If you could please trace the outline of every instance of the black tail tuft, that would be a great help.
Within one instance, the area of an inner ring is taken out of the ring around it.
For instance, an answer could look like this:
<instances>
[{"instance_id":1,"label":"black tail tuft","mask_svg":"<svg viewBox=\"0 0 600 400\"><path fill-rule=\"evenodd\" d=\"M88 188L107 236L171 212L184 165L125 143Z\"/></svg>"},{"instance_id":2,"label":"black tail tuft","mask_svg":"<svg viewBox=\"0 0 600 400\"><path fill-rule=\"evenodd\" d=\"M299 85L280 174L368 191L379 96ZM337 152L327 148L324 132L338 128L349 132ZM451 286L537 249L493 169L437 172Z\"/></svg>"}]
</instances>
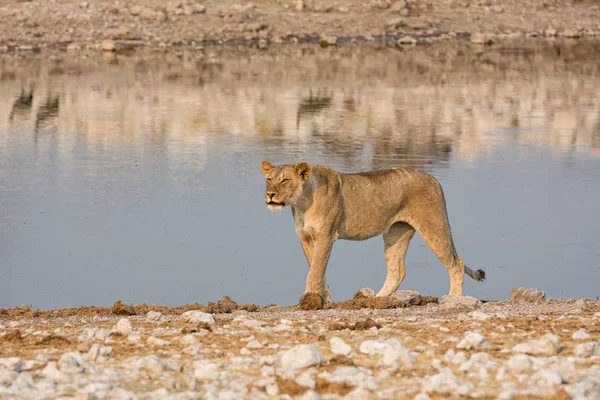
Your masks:
<instances>
[{"instance_id":1,"label":"black tail tuft","mask_svg":"<svg viewBox=\"0 0 600 400\"><path fill-rule=\"evenodd\" d=\"M486 276L485 270L479 269L475 272L477 273L477 277L475 277L475 281L476 280L480 282L485 280Z\"/></svg>"}]
</instances>

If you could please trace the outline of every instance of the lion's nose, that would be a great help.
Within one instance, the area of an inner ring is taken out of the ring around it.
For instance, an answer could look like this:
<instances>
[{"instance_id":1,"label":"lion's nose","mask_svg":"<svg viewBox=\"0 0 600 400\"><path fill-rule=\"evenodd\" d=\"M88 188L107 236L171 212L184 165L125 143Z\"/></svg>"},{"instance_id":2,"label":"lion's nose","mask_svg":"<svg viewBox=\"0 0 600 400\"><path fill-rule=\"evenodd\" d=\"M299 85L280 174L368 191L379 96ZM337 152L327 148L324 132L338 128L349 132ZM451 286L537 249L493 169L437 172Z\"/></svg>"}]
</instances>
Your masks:
<instances>
[{"instance_id":1,"label":"lion's nose","mask_svg":"<svg viewBox=\"0 0 600 400\"><path fill-rule=\"evenodd\" d=\"M266 192L267 197L270 199L272 199L275 195L277 193L273 192Z\"/></svg>"}]
</instances>

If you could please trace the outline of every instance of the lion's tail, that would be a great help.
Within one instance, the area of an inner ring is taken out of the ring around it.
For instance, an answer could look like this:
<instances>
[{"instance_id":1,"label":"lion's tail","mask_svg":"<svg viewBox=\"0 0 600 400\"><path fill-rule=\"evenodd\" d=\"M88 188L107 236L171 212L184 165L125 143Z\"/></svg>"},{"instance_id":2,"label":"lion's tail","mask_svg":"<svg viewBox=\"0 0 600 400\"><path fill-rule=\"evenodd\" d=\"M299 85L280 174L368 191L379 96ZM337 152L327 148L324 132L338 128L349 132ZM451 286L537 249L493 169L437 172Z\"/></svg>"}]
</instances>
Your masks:
<instances>
[{"instance_id":1,"label":"lion's tail","mask_svg":"<svg viewBox=\"0 0 600 400\"><path fill-rule=\"evenodd\" d=\"M465 266L465 273L473 279L480 282L485 280L486 275L484 271L480 269L475 271Z\"/></svg>"}]
</instances>

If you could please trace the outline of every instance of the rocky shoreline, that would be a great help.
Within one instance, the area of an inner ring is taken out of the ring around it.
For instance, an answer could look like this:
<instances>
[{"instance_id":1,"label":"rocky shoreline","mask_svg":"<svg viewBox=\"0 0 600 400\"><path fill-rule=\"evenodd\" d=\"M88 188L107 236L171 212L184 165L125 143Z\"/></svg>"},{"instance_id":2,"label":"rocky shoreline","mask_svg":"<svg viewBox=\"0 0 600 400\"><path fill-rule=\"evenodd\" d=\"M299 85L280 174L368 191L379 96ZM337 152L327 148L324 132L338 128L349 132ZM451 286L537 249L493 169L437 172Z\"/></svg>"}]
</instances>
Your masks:
<instances>
[{"instance_id":1,"label":"rocky shoreline","mask_svg":"<svg viewBox=\"0 0 600 400\"><path fill-rule=\"evenodd\" d=\"M540 292L519 290L511 294L511 300L484 303L469 297L439 301L415 302L417 292L403 291L396 294L394 303L358 309L332 308L316 311L304 311L297 307L238 305L228 297L207 306L194 305L172 308L157 306L128 306L118 302L112 307L95 307L37 312L25 306L0 312L0 398L28 398L197 399L242 399L358 399L381 398L398 399L479 398L522 399L526 398L583 399L600 397L600 300L545 300Z\"/></svg>"},{"instance_id":2,"label":"rocky shoreline","mask_svg":"<svg viewBox=\"0 0 600 400\"><path fill-rule=\"evenodd\" d=\"M600 36L600 5L597 1L545 0L536 1L516 0L508 2L497 0L479 0L475 2L459 0L407 0L333 1L287 0L246 2L181 0L165 2L154 0L134 1L25 1L1 0L0 5L0 52L58 49L76 52L85 49L102 49L110 51L143 47L197 46L232 44L266 48L274 44L312 42L327 46L346 42L377 41L400 46L412 45L421 42L470 38L473 43L488 44L496 40L544 36L551 38L558 36L575 39Z\"/></svg>"}]
</instances>

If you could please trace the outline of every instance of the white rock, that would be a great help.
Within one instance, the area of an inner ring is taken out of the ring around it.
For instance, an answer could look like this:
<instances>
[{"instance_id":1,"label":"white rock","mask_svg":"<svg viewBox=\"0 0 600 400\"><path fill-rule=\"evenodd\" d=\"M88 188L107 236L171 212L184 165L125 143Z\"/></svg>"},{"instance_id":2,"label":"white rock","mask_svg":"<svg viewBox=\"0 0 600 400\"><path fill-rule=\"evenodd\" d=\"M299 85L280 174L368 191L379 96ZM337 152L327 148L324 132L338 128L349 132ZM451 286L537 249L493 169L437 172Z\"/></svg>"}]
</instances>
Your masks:
<instances>
[{"instance_id":1,"label":"white rock","mask_svg":"<svg viewBox=\"0 0 600 400\"><path fill-rule=\"evenodd\" d=\"M251 351L247 348L245 347L241 349L240 352L241 355L250 355L251 353Z\"/></svg>"},{"instance_id":2,"label":"white rock","mask_svg":"<svg viewBox=\"0 0 600 400\"><path fill-rule=\"evenodd\" d=\"M260 357L259 362L262 365L271 365L275 364L276 360L275 356L271 355L265 355Z\"/></svg>"},{"instance_id":3,"label":"white rock","mask_svg":"<svg viewBox=\"0 0 600 400\"><path fill-rule=\"evenodd\" d=\"M83 372L86 365L84 359L78 351L71 352L65 353L59 358L58 365L61 370L65 372Z\"/></svg>"},{"instance_id":4,"label":"white rock","mask_svg":"<svg viewBox=\"0 0 600 400\"><path fill-rule=\"evenodd\" d=\"M382 361L383 365L392 367L405 366L409 366L415 364L416 360L412 352L403 345L400 340L396 338L393 338L386 341L387 346L384 352Z\"/></svg>"},{"instance_id":5,"label":"white rock","mask_svg":"<svg viewBox=\"0 0 600 400\"><path fill-rule=\"evenodd\" d=\"M577 340L586 340L591 338L591 336L586 330L582 329L579 330L573 333L572 338L572 339Z\"/></svg>"},{"instance_id":6,"label":"white rock","mask_svg":"<svg viewBox=\"0 0 600 400\"><path fill-rule=\"evenodd\" d=\"M149 321L160 321L164 318L163 317L162 313L154 311L149 311L146 315L146 320Z\"/></svg>"},{"instance_id":7,"label":"white rock","mask_svg":"<svg viewBox=\"0 0 600 400\"><path fill-rule=\"evenodd\" d=\"M372 355L376 354L383 355L385 351L388 346L384 342L372 340L366 340L361 343L359 347L360 352L365 354Z\"/></svg>"},{"instance_id":8,"label":"white rock","mask_svg":"<svg viewBox=\"0 0 600 400\"><path fill-rule=\"evenodd\" d=\"M600 356L600 345L595 342L589 342L587 343L578 344L575 348L574 352L575 356L580 357Z\"/></svg>"},{"instance_id":9,"label":"white rock","mask_svg":"<svg viewBox=\"0 0 600 400\"><path fill-rule=\"evenodd\" d=\"M368 399L372 398L373 394L370 390L365 387L362 386L358 386L358 387L354 389L350 392L344 396L344 400L361 400Z\"/></svg>"},{"instance_id":10,"label":"white rock","mask_svg":"<svg viewBox=\"0 0 600 400\"><path fill-rule=\"evenodd\" d=\"M139 359L137 362L137 367L141 369L145 369L151 376L157 376L164 372L164 371L168 369L168 364L164 361L155 355L149 355Z\"/></svg>"},{"instance_id":11,"label":"white rock","mask_svg":"<svg viewBox=\"0 0 600 400\"><path fill-rule=\"evenodd\" d=\"M138 333L134 333L129 335L128 334L127 340L128 342L133 343L137 343L141 342L141 335Z\"/></svg>"},{"instance_id":12,"label":"white rock","mask_svg":"<svg viewBox=\"0 0 600 400\"><path fill-rule=\"evenodd\" d=\"M195 356L201 353L201 350L199 345L197 344L195 345L190 345L182 349L182 353L193 356Z\"/></svg>"},{"instance_id":13,"label":"white rock","mask_svg":"<svg viewBox=\"0 0 600 400\"><path fill-rule=\"evenodd\" d=\"M469 296L452 296L446 295L441 297L440 304L441 307L447 309L474 309L479 307L482 305L481 301L473 297Z\"/></svg>"},{"instance_id":14,"label":"white rock","mask_svg":"<svg viewBox=\"0 0 600 400\"><path fill-rule=\"evenodd\" d=\"M479 310L477 310L470 313L471 318L475 320L480 320L482 321L491 319L492 317L488 314Z\"/></svg>"},{"instance_id":15,"label":"white rock","mask_svg":"<svg viewBox=\"0 0 600 400\"><path fill-rule=\"evenodd\" d=\"M419 292L414 290L398 290L393 293L389 296L395 299L406 302L408 304L413 305L417 305L421 303L421 296ZM415 42L416 44L416 39Z\"/></svg>"},{"instance_id":16,"label":"white rock","mask_svg":"<svg viewBox=\"0 0 600 400\"><path fill-rule=\"evenodd\" d=\"M49 362L46 366L42 371L43 376L47 379L58 382L63 382L67 381L71 379L68 375L58 370L56 362Z\"/></svg>"},{"instance_id":17,"label":"white rock","mask_svg":"<svg viewBox=\"0 0 600 400\"><path fill-rule=\"evenodd\" d=\"M589 376L577 383L565 386L565 391L575 399L579 400L596 399L600 398L600 380L597 376Z\"/></svg>"},{"instance_id":18,"label":"white rock","mask_svg":"<svg viewBox=\"0 0 600 400\"><path fill-rule=\"evenodd\" d=\"M468 361L464 362L459 369L460 372L468 372L473 373L486 374L487 371L483 372L482 369L487 369L495 367L496 363L493 358L490 354L480 352L472 354Z\"/></svg>"},{"instance_id":19,"label":"white rock","mask_svg":"<svg viewBox=\"0 0 600 400\"><path fill-rule=\"evenodd\" d=\"M462 382L450 372L445 372L433 376L428 379L425 384L424 389L430 393L453 394L455 393L465 395L469 392L472 385Z\"/></svg>"},{"instance_id":20,"label":"white rock","mask_svg":"<svg viewBox=\"0 0 600 400\"><path fill-rule=\"evenodd\" d=\"M219 367L215 364L209 361L205 360L200 360L193 363L194 371L194 378L201 380L213 380L218 379L219 375Z\"/></svg>"},{"instance_id":21,"label":"white rock","mask_svg":"<svg viewBox=\"0 0 600 400\"><path fill-rule=\"evenodd\" d=\"M279 332L292 331L293 329L294 328L290 325L281 323L281 324L276 325L273 329L274 332Z\"/></svg>"},{"instance_id":22,"label":"white rock","mask_svg":"<svg viewBox=\"0 0 600 400\"><path fill-rule=\"evenodd\" d=\"M563 379L561 375L557 372L549 369L546 369L538 371L538 372L531 378L539 384L537 385L546 386L550 386L559 385L563 383Z\"/></svg>"},{"instance_id":23,"label":"white rock","mask_svg":"<svg viewBox=\"0 0 600 400\"><path fill-rule=\"evenodd\" d=\"M533 359L529 355L523 354L516 354L511 357L506 363L506 365L509 370L519 372L531 370L533 367Z\"/></svg>"},{"instance_id":24,"label":"white rock","mask_svg":"<svg viewBox=\"0 0 600 400\"><path fill-rule=\"evenodd\" d=\"M455 364L459 364L463 363L468 360L464 352L455 353L453 349L449 349L445 354L444 356L444 360L449 363Z\"/></svg>"},{"instance_id":25,"label":"white rock","mask_svg":"<svg viewBox=\"0 0 600 400\"><path fill-rule=\"evenodd\" d=\"M251 349L257 349L265 347L262 344L256 340L251 340L253 341L248 342L246 346L246 348Z\"/></svg>"},{"instance_id":26,"label":"white rock","mask_svg":"<svg viewBox=\"0 0 600 400\"><path fill-rule=\"evenodd\" d=\"M117 332L124 334L128 334L132 332L133 331L133 327L130 321L126 318L121 318L117 323L115 326L114 330Z\"/></svg>"},{"instance_id":27,"label":"white rock","mask_svg":"<svg viewBox=\"0 0 600 400\"><path fill-rule=\"evenodd\" d=\"M309 369L303 371L296 377L295 381L298 385L311 389L315 389L316 387L316 382L313 378L312 376L314 372L314 370Z\"/></svg>"},{"instance_id":28,"label":"white rock","mask_svg":"<svg viewBox=\"0 0 600 400\"><path fill-rule=\"evenodd\" d=\"M544 355L549 356L557 354L560 348L560 340L558 336L551 334L545 334L542 338L538 340L534 340L524 343L519 344L513 347L513 352L530 354L531 355Z\"/></svg>"},{"instance_id":29,"label":"white rock","mask_svg":"<svg viewBox=\"0 0 600 400\"><path fill-rule=\"evenodd\" d=\"M375 291L371 288L366 287L368 288L363 288L358 291L355 295L355 296L366 297L374 297L375 295Z\"/></svg>"},{"instance_id":30,"label":"white rock","mask_svg":"<svg viewBox=\"0 0 600 400\"><path fill-rule=\"evenodd\" d=\"M153 346L161 347L170 346L171 344L169 341L158 338L154 336L150 336L147 340L146 343Z\"/></svg>"},{"instance_id":31,"label":"white rock","mask_svg":"<svg viewBox=\"0 0 600 400\"><path fill-rule=\"evenodd\" d=\"M207 313L202 312L198 310L193 310L191 311L184 312L181 316L186 322L191 323L206 323L210 324L215 323L215 319L213 314Z\"/></svg>"},{"instance_id":32,"label":"white rock","mask_svg":"<svg viewBox=\"0 0 600 400\"><path fill-rule=\"evenodd\" d=\"M473 332L468 332L465 337L462 341L458 343L457 348L460 349L467 349L465 350L474 349L478 349L489 348L490 346L485 337L479 333Z\"/></svg>"},{"instance_id":33,"label":"white rock","mask_svg":"<svg viewBox=\"0 0 600 400\"><path fill-rule=\"evenodd\" d=\"M310 391L307 391L302 395L298 397L296 397L296 400L322 400L323 398L318 393L313 390L308 390Z\"/></svg>"},{"instance_id":34,"label":"white rock","mask_svg":"<svg viewBox=\"0 0 600 400\"><path fill-rule=\"evenodd\" d=\"M415 396L413 400L430 400L430 396L426 393L424 392Z\"/></svg>"},{"instance_id":35,"label":"white rock","mask_svg":"<svg viewBox=\"0 0 600 400\"><path fill-rule=\"evenodd\" d=\"M541 290L534 288L530 288L516 287L511 289L510 294L510 301L519 301L534 302L541 301L545 300L545 293Z\"/></svg>"},{"instance_id":36,"label":"white rock","mask_svg":"<svg viewBox=\"0 0 600 400\"><path fill-rule=\"evenodd\" d=\"M270 384L265 387L265 392L266 390L267 395L271 396L275 396L279 394L279 386L275 383L271 384Z\"/></svg>"},{"instance_id":37,"label":"white rock","mask_svg":"<svg viewBox=\"0 0 600 400\"><path fill-rule=\"evenodd\" d=\"M371 379L372 372L367 368L351 366L343 366L335 369L329 378L329 382L342 382L354 385L355 386L368 385L368 380Z\"/></svg>"},{"instance_id":38,"label":"white rock","mask_svg":"<svg viewBox=\"0 0 600 400\"><path fill-rule=\"evenodd\" d=\"M16 357L10 357L6 358L1 358L0 361L0 366L4 367L5 370L16 372L21 372L23 368L23 362L20 358Z\"/></svg>"},{"instance_id":39,"label":"white rock","mask_svg":"<svg viewBox=\"0 0 600 400\"><path fill-rule=\"evenodd\" d=\"M330 340L330 348L332 353L336 355L347 356L352 352L352 350L351 346L347 344L344 340L338 337L332 337Z\"/></svg>"},{"instance_id":40,"label":"white rock","mask_svg":"<svg viewBox=\"0 0 600 400\"><path fill-rule=\"evenodd\" d=\"M108 346L103 346L96 343L94 343L90 348L87 354L86 355L87 360L92 361L96 361L100 357L106 357L112 352L112 348Z\"/></svg>"},{"instance_id":41,"label":"white rock","mask_svg":"<svg viewBox=\"0 0 600 400\"><path fill-rule=\"evenodd\" d=\"M277 363L280 368L285 369L300 369L309 367L315 365L320 365L323 361L323 357L319 349L312 345L303 344L293 347L289 350L280 352L278 355Z\"/></svg>"},{"instance_id":42,"label":"white rock","mask_svg":"<svg viewBox=\"0 0 600 400\"><path fill-rule=\"evenodd\" d=\"M186 334L179 339L179 344L183 346L185 346L198 345L199 343L198 339L193 335L191 334Z\"/></svg>"}]
</instances>

